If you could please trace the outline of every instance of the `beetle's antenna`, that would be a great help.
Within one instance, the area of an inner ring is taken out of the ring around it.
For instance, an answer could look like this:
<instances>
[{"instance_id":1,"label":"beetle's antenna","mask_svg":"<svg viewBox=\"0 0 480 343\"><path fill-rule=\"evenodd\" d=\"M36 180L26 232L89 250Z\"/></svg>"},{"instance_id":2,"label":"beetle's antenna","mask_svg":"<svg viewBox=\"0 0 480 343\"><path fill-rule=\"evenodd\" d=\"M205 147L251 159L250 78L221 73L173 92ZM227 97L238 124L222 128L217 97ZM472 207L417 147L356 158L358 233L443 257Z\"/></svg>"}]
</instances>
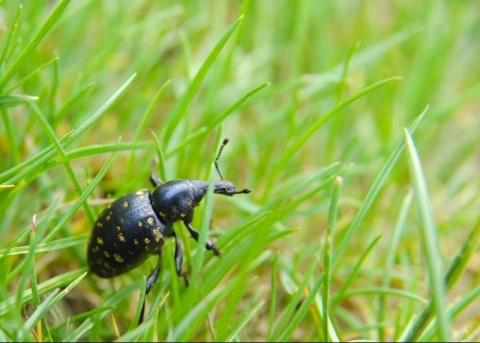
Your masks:
<instances>
[{"instance_id":1,"label":"beetle's antenna","mask_svg":"<svg viewBox=\"0 0 480 343\"><path fill-rule=\"evenodd\" d=\"M216 169L222 181L223 179L224 181L223 177L220 172L218 165L218 160L225 146L229 141L228 137L227 139L226 137L223 141L216 158L214 162L215 166Z\"/></svg>"}]
</instances>

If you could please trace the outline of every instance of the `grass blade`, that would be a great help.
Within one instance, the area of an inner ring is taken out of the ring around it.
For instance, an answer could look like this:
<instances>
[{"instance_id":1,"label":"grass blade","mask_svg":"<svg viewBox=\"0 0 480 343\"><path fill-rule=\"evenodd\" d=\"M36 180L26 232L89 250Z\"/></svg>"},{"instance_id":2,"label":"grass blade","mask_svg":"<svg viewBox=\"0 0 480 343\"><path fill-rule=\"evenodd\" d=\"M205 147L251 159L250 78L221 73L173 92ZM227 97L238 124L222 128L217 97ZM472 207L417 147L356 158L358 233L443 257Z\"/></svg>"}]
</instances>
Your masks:
<instances>
[{"instance_id":1,"label":"grass blade","mask_svg":"<svg viewBox=\"0 0 480 343\"><path fill-rule=\"evenodd\" d=\"M406 144L408 148L410 172L413 184L414 195L420 220L420 231L422 246L426 261L429 286L431 293L433 306L432 309L438 319L437 328L440 341L451 341L451 330L450 321L447 314L446 303L446 291L442 276L441 253L440 255L439 241L426 181L422 168L420 159L412 139L409 132L405 129ZM413 325L412 338L419 336L421 328Z\"/></svg>"}]
</instances>

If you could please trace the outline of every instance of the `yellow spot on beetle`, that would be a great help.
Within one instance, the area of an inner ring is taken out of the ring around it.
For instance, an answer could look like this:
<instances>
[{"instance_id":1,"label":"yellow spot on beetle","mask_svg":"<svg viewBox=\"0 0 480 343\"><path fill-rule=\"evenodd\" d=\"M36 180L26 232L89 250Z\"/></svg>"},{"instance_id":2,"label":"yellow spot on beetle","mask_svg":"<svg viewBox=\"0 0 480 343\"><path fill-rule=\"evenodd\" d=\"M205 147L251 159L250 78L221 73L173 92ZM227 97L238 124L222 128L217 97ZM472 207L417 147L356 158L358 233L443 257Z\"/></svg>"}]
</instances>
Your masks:
<instances>
[{"instance_id":1,"label":"yellow spot on beetle","mask_svg":"<svg viewBox=\"0 0 480 343\"><path fill-rule=\"evenodd\" d=\"M101 227L99 228L103 227L103 223L101 222L97 222L97 227Z\"/></svg>"},{"instance_id":2,"label":"yellow spot on beetle","mask_svg":"<svg viewBox=\"0 0 480 343\"><path fill-rule=\"evenodd\" d=\"M125 208L127 208L129 205L128 201L124 201L123 206Z\"/></svg>"},{"instance_id":3,"label":"yellow spot on beetle","mask_svg":"<svg viewBox=\"0 0 480 343\"><path fill-rule=\"evenodd\" d=\"M145 238L145 240L144 240L146 244L150 244L150 239L149 238Z\"/></svg>"},{"instance_id":4,"label":"yellow spot on beetle","mask_svg":"<svg viewBox=\"0 0 480 343\"><path fill-rule=\"evenodd\" d=\"M121 227L120 226L116 226L117 231L121 231Z\"/></svg>"},{"instance_id":5,"label":"yellow spot on beetle","mask_svg":"<svg viewBox=\"0 0 480 343\"><path fill-rule=\"evenodd\" d=\"M135 245L139 245L140 244L138 239L134 239L134 243Z\"/></svg>"},{"instance_id":6,"label":"yellow spot on beetle","mask_svg":"<svg viewBox=\"0 0 480 343\"><path fill-rule=\"evenodd\" d=\"M114 254L114 257L116 261L120 263L124 262L124 259L120 256L122 255L116 254Z\"/></svg>"},{"instance_id":7,"label":"yellow spot on beetle","mask_svg":"<svg viewBox=\"0 0 480 343\"><path fill-rule=\"evenodd\" d=\"M105 244L104 243L103 239L101 237L97 237L97 243L101 245Z\"/></svg>"},{"instance_id":8,"label":"yellow spot on beetle","mask_svg":"<svg viewBox=\"0 0 480 343\"><path fill-rule=\"evenodd\" d=\"M155 241L158 242L162 239L163 239L163 235L161 234L160 229L159 227L158 227L153 230L153 234L155 235Z\"/></svg>"},{"instance_id":9,"label":"yellow spot on beetle","mask_svg":"<svg viewBox=\"0 0 480 343\"><path fill-rule=\"evenodd\" d=\"M110 257L110 254L106 251L104 251L104 255L108 258Z\"/></svg>"},{"instance_id":10,"label":"yellow spot on beetle","mask_svg":"<svg viewBox=\"0 0 480 343\"><path fill-rule=\"evenodd\" d=\"M123 242L125 242L125 238L123 234L121 233L119 233L118 236L119 240Z\"/></svg>"},{"instance_id":11,"label":"yellow spot on beetle","mask_svg":"<svg viewBox=\"0 0 480 343\"><path fill-rule=\"evenodd\" d=\"M153 225L154 221L154 218L153 217L149 217L147 220L147 222L149 225Z\"/></svg>"},{"instance_id":12,"label":"yellow spot on beetle","mask_svg":"<svg viewBox=\"0 0 480 343\"><path fill-rule=\"evenodd\" d=\"M138 221L137 223L138 227L142 227L143 225L142 221Z\"/></svg>"}]
</instances>

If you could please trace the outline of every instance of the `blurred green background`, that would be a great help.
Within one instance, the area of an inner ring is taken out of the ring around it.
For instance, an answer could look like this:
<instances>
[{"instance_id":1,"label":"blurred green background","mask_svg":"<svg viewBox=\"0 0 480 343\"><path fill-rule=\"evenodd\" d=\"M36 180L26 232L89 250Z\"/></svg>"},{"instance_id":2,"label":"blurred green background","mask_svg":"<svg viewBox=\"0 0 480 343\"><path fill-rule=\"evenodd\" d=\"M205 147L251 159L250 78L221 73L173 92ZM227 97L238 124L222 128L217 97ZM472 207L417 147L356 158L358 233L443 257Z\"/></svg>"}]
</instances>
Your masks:
<instances>
[{"instance_id":1,"label":"blurred green background","mask_svg":"<svg viewBox=\"0 0 480 343\"><path fill-rule=\"evenodd\" d=\"M0 233L3 237L0 247L0 339L10 341L33 340L140 340L289 341L478 339L478 309L472 305L479 296L478 255L479 190L480 22L480 3L472 1L191 1L35 1L0 1L2 43L0 78ZM207 231L222 251L221 260L202 250L179 223L176 227L186 254L184 268L192 272L193 286L187 288L174 276L172 241L166 244L161 278L147 298L147 320L137 329L135 319L144 278L157 263L154 257L133 271L108 281L86 274L86 243L95 218L108 201L146 187L154 159L161 179L217 179L212 164L221 138L231 138L219 163L223 176L241 188L253 189L253 193L230 198L216 197L197 208L193 227ZM446 286L436 288L447 272ZM422 327L418 321L424 314L428 318ZM406 140L404 128L411 128Z\"/></svg>"}]
</instances>

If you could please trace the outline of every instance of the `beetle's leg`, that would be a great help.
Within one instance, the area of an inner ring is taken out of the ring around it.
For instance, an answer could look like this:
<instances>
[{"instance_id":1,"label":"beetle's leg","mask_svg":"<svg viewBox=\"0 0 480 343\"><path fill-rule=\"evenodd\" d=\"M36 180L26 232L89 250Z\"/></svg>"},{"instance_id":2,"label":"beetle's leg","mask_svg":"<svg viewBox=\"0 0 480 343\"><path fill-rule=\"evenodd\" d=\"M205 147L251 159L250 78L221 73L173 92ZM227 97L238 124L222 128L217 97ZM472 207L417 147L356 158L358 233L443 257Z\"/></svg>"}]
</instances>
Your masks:
<instances>
[{"instance_id":1,"label":"beetle's leg","mask_svg":"<svg viewBox=\"0 0 480 343\"><path fill-rule=\"evenodd\" d=\"M177 237L177 236L174 231L173 236L175 240L175 250L174 255L175 263L177 274L179 277L183 277L186 285L188 288L189 284L189 281L187 275L187 273L183 272L182 271L183 257L183 253L182 248L180 242Z\"/></svg>"},{"instance_id":2,"label":"beetle's leg","mask_svg":"<svg viewBox=\"0 0 480 343\"><path fill-rule=\"evenodd\" d=\"M151 173L150 176L150 181L154 187L156 187L162 184L163 183L155 174Z\"/></svg>"},{"instance_id":3,"label":"beetle's leg","mask_svg":"<svg viewBox=\"0 0 480 343\"><path fill-rule=\"evenodd\" d=\"M183 254L181 246L176 234L174 233L173 232L173 236L175 240L175 251L174 253L175 263L177 274L178 276L182 276L182 270L181 272L183 260Z\"/></svg>"},{"instance_id":4,"label":"beetle's leg","mask_svg":"<svg viewBox=\"0 0 480 343\"><path fill-rule=\"evenodd\" d=\"M220 254L220 252L217 248L213 242L207 239L206 242L206 249L209 250L213 250L214 254L217 256L221 255ZM194 229L193 228L189 223L185 222L184 223L193 238L198 242L199 232Z\"/></svg>"},{"instance_id":5,"label":"beetle's leg","mask_svg":"<svg viewBox=\"0 0 480 343\"><path fill-rule=\"evenodd\" d=\"M161 263L162 259L161 256L161 252L159 252L158 257L159 255L159 259L157 264L155 268L152 273L148 276L146 283L146 291L145 296L148 294L156 282L159 276L161 267ZM144 318L145 304L145 297L142 306L142 308L139 319L138 324L142 323Z\"/></svg>"},{"instance_id":6,"label":"beetle's leg","mask_svg":"<svg viewBox=\"0 0 480 343\"><path fill-rule=\"evenodd\" d=\"M148 294L156 282L159 276L160 272L162 259L161 254L161 252L159 252L158 255L159 257L158 262L155 268L152 272L147 279L146 284L146 294Z\"/></svg>"}]
</instances>

